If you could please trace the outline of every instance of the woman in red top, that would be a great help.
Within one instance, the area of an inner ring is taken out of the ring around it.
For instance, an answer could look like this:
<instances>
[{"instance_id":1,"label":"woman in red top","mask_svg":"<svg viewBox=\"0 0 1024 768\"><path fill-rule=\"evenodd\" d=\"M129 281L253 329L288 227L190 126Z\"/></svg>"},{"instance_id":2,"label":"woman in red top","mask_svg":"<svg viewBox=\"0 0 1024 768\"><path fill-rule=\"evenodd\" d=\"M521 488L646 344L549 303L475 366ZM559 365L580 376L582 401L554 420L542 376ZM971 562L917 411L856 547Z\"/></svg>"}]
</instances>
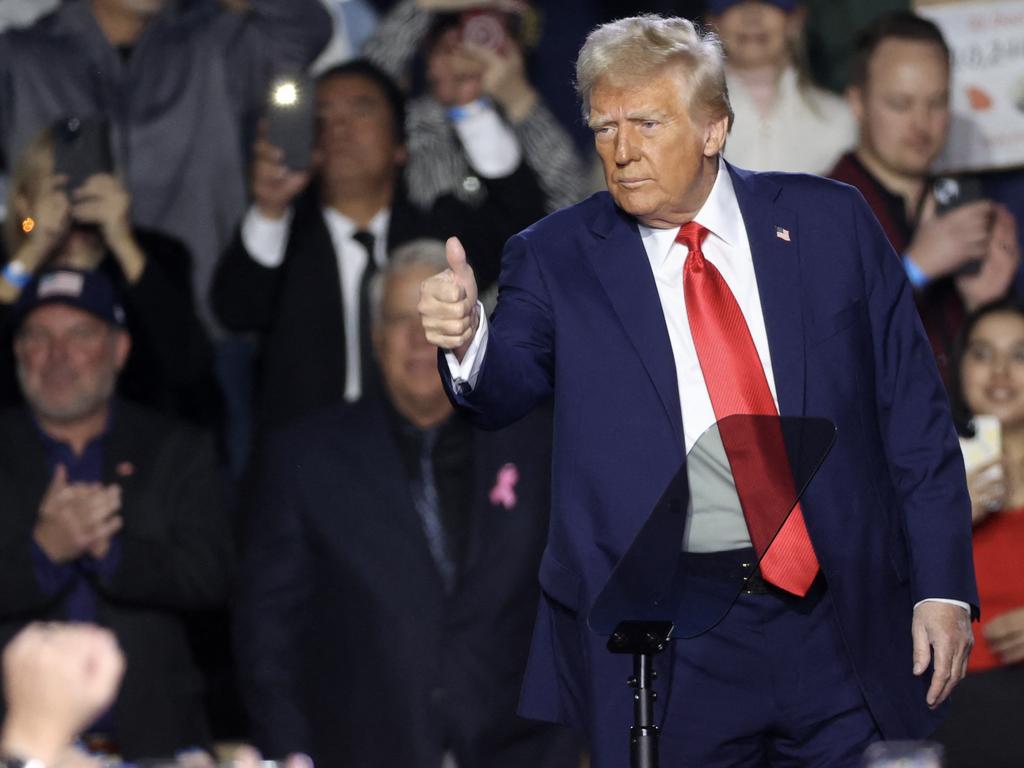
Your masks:
<instances>
[{"instance_id":1,"label":"woman in red top","mask_svg":"<svg viewBox=\"0 0 1024 768\"><path fill-rule=\"evenodd\" d=\"M968 676L954 694L950 718L935 736L946 745L949 768L1024 766L1024 515L1024 305L1007 300L981 308L967 319L953 363L950 391L955 417L969 435L969 419L981 414L997 417L1001 427L1001 456L967 473L974 524L974 556L981 606L981 619L968 667Z\"/></svg>"}]
</instances>

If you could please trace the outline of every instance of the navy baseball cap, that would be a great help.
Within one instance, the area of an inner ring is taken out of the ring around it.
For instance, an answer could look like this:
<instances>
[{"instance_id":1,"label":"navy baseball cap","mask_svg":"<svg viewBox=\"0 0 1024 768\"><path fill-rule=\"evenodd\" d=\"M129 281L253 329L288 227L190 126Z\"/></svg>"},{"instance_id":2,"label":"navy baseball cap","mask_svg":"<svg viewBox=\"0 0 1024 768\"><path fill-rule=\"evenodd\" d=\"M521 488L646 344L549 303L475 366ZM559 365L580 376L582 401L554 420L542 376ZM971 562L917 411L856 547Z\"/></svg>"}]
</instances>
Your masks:
<instances>
[{"instance_id":1,"label":"navy baseball cap","mask_svg":"<svg viewBox=\"0 0 1024 768\"><path fill-rule=\"evenodd\" d=\"M87 312L119 328L126 327L126 315L112 283L105 275L99 272L60 268L47 270L37 274L23 290L12 311L11 321L14 328L18 328L27 316L38 307L48 304L64 304Z\"/></svg>"},{"instance_id":2,"label":"navy baseball cap","mask_svg":"<svg viewBox=\"0 0 1024 768\"><path fill-rule=\"evenodd\" d=\"M707 12L716 15L720 15L732 7L748 0L710 0L707 4ZM795 9L801 0L756 0L775 6L784 11L789 12Z\"/></svg>"}]
</instances>

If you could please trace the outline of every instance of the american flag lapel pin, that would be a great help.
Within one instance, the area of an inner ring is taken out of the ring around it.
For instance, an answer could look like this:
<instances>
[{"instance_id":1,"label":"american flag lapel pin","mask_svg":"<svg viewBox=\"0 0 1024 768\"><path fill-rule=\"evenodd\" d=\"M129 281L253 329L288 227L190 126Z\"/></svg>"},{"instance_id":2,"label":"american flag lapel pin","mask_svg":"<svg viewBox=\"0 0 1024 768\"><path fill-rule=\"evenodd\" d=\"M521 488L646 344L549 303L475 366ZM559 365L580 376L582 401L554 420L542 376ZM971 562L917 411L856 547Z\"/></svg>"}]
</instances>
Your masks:
<instances>
[{"instance_id":1,"label":"american flag lapel pin","mask_svg":"<svg viewBox=\"0 0 1024 768\"><path fill-rule=\"evenodd\" d=\"M790 234L789 230L780 226L776 225L775 229L775 233L777 238L786 242L790 242L791 240Z\"/></svg>"}]
</instances>

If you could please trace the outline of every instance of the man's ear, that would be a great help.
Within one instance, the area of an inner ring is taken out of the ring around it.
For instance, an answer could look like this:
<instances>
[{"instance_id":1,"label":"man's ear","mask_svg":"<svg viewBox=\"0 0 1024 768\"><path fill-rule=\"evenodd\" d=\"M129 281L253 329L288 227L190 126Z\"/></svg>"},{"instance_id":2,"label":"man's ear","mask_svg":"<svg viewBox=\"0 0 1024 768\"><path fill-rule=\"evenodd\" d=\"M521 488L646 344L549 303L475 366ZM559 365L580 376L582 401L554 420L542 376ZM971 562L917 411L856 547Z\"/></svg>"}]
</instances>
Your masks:
<instances>
[{"instance_id":1,"label":"man's ear","mask_svg":"<svg viewBox=\"0 0 1024 768\"><path fill-rule=\"evenodd\" d=\"M703 154L707 157L713 157L718 155L724 148L727 136L729 119L727 114L717 118L713 118L708 121L705 134L705 141L703 149Z\"/></svg>"},{"instance_id":2,"label":"man's ear","mask_svg":"<svg viewBox=\"0 0 1024 768\"><path fill-rule=\"evenodd\" d=\"M122 371L130 353L132 344L130 334L123 329L119 329L116 333L114 342L115 346L115 361L118 374Z\"/></svg>"}]
</instances>

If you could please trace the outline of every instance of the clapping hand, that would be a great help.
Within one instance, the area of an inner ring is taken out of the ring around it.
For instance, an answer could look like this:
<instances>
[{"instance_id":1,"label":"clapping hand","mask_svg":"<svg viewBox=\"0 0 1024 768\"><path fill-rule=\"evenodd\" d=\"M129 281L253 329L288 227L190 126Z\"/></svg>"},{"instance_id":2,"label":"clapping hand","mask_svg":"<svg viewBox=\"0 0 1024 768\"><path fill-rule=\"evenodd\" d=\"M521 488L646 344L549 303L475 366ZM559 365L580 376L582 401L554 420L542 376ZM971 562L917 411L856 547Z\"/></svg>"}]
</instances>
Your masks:
<instances>
[{"instance_id":1,"label":"clapping hand","mask_svg":"<svg viewBox=\"0 0 1024 768\"><path fill-rule=\"evenodd\" d=\"M68 483L65 466L58 465L43 498L33 535L35 540L50 560L56 563L68 562L88 553L99 559L105 556L109 550L111 539L122 527L123 521L119 514L121 503L121 486L95 483Z\"/></svg>"}]
</instances>

